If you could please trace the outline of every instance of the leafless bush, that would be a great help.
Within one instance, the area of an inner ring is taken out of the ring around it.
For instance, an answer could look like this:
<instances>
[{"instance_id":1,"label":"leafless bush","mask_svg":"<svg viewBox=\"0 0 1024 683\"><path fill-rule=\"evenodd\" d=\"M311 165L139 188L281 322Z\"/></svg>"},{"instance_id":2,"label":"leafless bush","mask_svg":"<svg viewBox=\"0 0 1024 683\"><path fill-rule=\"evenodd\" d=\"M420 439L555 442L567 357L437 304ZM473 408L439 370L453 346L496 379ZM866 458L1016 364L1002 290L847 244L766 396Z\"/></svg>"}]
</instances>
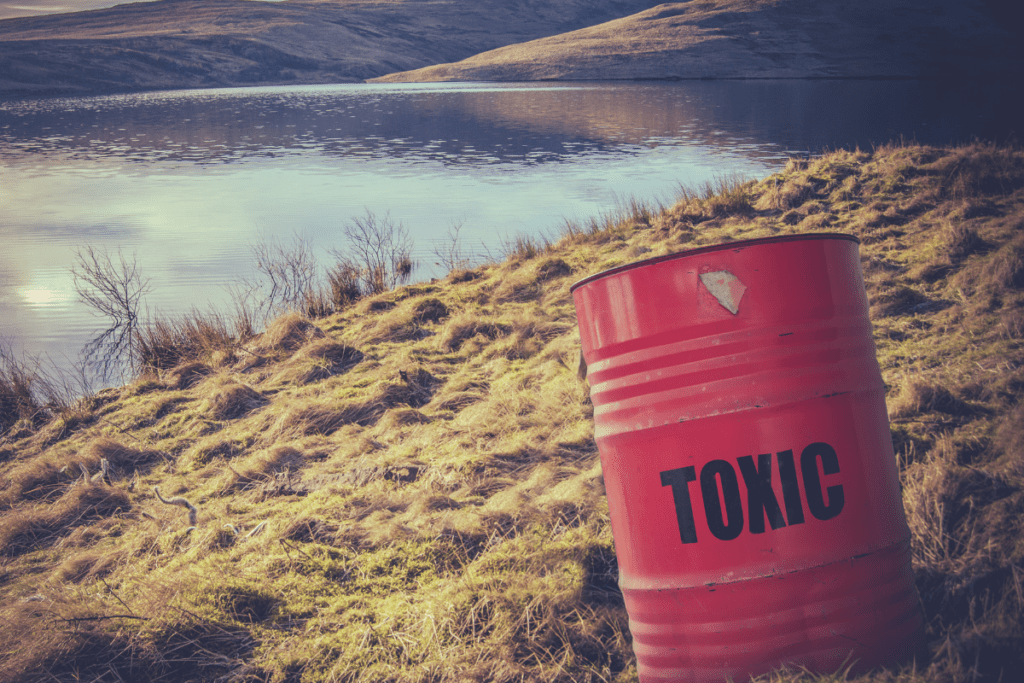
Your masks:
<instances>
[{"instance_id":1,"label":"leafless bush","mask_svg":"<svg viewBox=\"0 0 1024 683\"><path fill-rule=\"evenodd\" d=\"M61 368L50 360L35 356L16 357L8 343L0 341L0 436L22 420L26 426L37 427L56 415L70 415L80 408L83 401L94 393L85 369L81 364L73 369Z\"/></svg>"},{"instance_id":2,"label":"leafless bush","mask_svg":"<svg viewBox=\"0 0 1024 683\"><path fill-rule=\"evenodd\" d=\"M0 434L4 433L20 420L34 420L42 409L37 390L37 379L38 363L31 363L17 358L8 345L4 344L0 346Z\"/></svg>"},{"instance_id":3,"label":"leafless bush","mask_svg":"<svg viewBox=\"0 0 1024 683\"><path fill-rule=\"evenodd\" d=\"M437 265L441 266L449 273L456 270L464 270L473 266L474 260L471 254L466 252L461 237L460 233L464 225L464 221L459 221L452 224L448 230L448 240L441 246L436 246L433 251L438 260Z\"/></svg>"},{"instance_id":4,"label":"leafless bush","mask_svg":"<svg viewBox=\"0 0 1024 683\"><path fill-rule=\"evenodd\" d=\"M107 320L107 328L88 343L82 353L83 364L94 370L104 382L124 373L126 365L134 374L138 364L138 341L137 334L141 321L140 312L145 294L149 291L149 281L142 278L134 254L129 260L119 249L115 259L107 250L98 251L90 246L76 251L76 260L71 270L75 290L80 300Z\"/></svg>"},{"instance_id":5,"label":"leafless bush","mask_svg":"<svg viewBox=\"0 0 1024 683\"><path fill-rule=\"evenodd\" d=\"M413 242L401 223L396 223L387 213L381 219L368 210L365 216L352 219L342 230L348 241L347 249L331 251L337 261L336 272L344 274L351 280L353 274L358 273L359 289L364 296L378 294L409 282L416 265L411 256Z\"/></svg>"},{"instance_id":6,"label":"leafless bush","mask_svg":"<svg viewBox=\"0 0 1024 683\"><path fill-rule=\"evenodd\" d=\"M259 276L256 280L246 280L241 285L241 294L235 297L236 301L249 302L253 300L253 293L260 291L253 315L263 321L287 311L300 310L318 287L319 269L312 247L307 238L296 234L290 244L284 244L276 239L258 242L251 249Z\"/></svg>"}]
</instances>

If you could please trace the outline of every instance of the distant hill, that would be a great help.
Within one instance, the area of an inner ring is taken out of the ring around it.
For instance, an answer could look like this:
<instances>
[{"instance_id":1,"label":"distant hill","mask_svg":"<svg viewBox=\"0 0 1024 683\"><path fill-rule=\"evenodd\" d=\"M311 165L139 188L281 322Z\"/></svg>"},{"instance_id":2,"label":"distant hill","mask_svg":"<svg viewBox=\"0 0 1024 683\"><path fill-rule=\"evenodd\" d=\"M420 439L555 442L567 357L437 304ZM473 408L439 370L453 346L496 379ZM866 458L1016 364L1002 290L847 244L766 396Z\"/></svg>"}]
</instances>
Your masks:
<instances>
[{"instance_id":1,"label":"distant hill","mask_svg":"<svg viewBox=\"0 0 1024 683\"><path fill-rule=\"evenodd\" d=\"M517 3L500 0L398 0L391 2L368 0L289 1L272 3L243 0L160 0L86 12L0 20L0 92L60 92L73 93L289 83L323 83L356 82L377 76L465 58L497 47L573 30L635 13L657 4L651 0L545 0Z\"/></svg>"},{"instance_id":2,"label":"distant hill","mask_svg":"<svg viewBox=\"0 0 1024 683\"><path fill-rule=\"evenodd\" d=\"M830 0L694 0L666 4L606 23L521 44L505 46L452 64L443 64L383 77L380 81L422 81L485 80L489 81L735 78L934 78L995 73L1011 67L1018 70L1021 60L1013 25L994 3L970 0L861 0L854 2Z\"/></svg>"},{"instance_id":3,"label":"distant hill","mask_svg":"<svg viewBox=\"0 0 1024 683\"><path fill-rule=\"evenodd\" d=\"M651 0L350 0L259 2L248 0L159 0L85 12L0 20L0 93L79 93L253 85L357 82L361 81L690 79L695 78L904 78L997 75L1024 62L1020 29L1022 13L994 0L700 0L657 5Z\"/></svg>"}]
</instances>

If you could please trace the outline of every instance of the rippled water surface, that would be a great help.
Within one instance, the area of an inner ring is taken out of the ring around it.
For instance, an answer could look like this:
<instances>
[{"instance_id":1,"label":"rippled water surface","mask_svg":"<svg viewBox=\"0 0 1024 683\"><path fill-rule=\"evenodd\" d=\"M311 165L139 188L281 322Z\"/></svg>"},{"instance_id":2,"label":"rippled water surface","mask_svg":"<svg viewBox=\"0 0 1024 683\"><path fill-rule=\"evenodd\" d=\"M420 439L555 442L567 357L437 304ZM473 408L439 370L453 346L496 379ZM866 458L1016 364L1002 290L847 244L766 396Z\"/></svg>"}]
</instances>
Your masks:
<instances>
[{"instance_id":1,"label":"rippled water surface","mask_svg":"<svg viewBox=\"0 0 1024 683\"><path fill-rule=\"evenodd\" d=\"M500 254L501 241L521 233L553 233L565 219L585 219L607 211L629 197L670 202L680 184L695 185L720 176L762 177L781 166L789 154L907 139L938 143L1007 135L1020 108L1004 90L979 88L966 93L911 82L697 82L673 84L526 84L353 85L189 91L83 98L0 102L0 336L20 352L72 359L101 324L75 297L69 272L77 247L133 252L151 288L146 307L162 315L228 304L226 286L253 272L251 244L305 236L326 260L328 248L343 246L339 228L356 215L386 213L407 228L415 243L416 279L442 275L434 252L447 244L449 227L459 222L464 243L480 253Z\"/></svg>"}]
</instances>

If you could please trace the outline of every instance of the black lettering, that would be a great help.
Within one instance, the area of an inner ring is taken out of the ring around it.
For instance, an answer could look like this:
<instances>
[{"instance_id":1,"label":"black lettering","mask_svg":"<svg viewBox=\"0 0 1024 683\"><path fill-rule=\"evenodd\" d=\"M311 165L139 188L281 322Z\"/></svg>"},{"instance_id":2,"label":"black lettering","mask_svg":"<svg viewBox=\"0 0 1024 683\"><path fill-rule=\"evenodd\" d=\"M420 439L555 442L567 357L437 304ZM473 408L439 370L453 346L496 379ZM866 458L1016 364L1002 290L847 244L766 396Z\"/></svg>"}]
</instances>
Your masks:
<instances>
[{"instance_id":1,"label":"black lettering","mask_svg":"<svg viewBox=\"0 0 1024 683\"><path fill-rule=\"evenodd\" d=\"M793 450L787 450L776 453L777 457L784 501L786 509L786 514L789 525L800 524L805 522L795 464Z\"/></svg>"},{"instance_id":2,"label":"black lettering","mask_svg":"<svg viewBox=\"0 0 1024 683\"><path fill-rule=\"evenodd\" d=\"M801 453L801 467L808 507L812 515L816 518L823 521L834 518L842 511L845 501L842 485L829 486L823 493L817 462L821 458L823 475L830 475L839 473L839 466L837 454L831 446L822 442L809 444ZM824 494L827 493L829 503L825 503Z\"/></svg>"},{"instance_id":3,"label":"black lettering","mask_svg":"<svg viewBox=\"0 0 1024 683\"><path fill-rule=\"evenodd\" d=\"M692 466L660 472L662 486L671 486L681 542L685 544L696 543L697 539L689 489L689 483L697 480L694 466Z\"/></svg>"},{"instance_id":4,"label":"black lettering","mask_svg":"<svg viewBox=\"0 0 1024 683\"><path fill-rule=\"evenodd\" d=\"M712 460L703 467L700 474L700 483L708 526L712 534L720 540L734 540L743 530L743 516L737 477L734 468L725 460ZM721 481L722 498L719 497L719 488L716 478L716 474ZM728 524L723 516L722 500L724 500Z\"/></svg>"},{"instance_id":5,"label":"black lettering","mask_svg":"<svg viewBox=\"0 0 1024 683\"><path fill-rule=\"evenodd\" d=\"M758 461L755 465L753 456L745 456L738 458L738 464L747 489L749 529L751 533L765 533L765 514L773 531L786 526L780 506L772 488L771 477L772 473L770 453L758 454Z\"/></svg>"}]
</instances>

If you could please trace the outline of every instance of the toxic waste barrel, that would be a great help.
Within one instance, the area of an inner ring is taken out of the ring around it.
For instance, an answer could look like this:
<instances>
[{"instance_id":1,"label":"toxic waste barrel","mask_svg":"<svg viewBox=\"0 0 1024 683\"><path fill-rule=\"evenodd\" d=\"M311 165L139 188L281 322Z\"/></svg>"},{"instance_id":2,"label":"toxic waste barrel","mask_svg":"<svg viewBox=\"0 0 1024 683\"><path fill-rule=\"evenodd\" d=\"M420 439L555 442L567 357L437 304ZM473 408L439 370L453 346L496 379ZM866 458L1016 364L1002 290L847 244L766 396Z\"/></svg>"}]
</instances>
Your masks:
<instances>
[{"instance_id":1,"label":"toxic waste barrel","mask_svg":"<svg viewBox=\"0 0 1024 683\"><path fill-rule=\"evenodd\" d=\"M788 664L828 673L851 664L854 673L911 658L922 641L923 619L913 580L907 527L867 307L856 238L839 234L807 234L727 243L625 265L581 280L572 287L594 409L595 433L601 457L622 590L641 681L738 681Z\"/></svg>"}]
</instances>

